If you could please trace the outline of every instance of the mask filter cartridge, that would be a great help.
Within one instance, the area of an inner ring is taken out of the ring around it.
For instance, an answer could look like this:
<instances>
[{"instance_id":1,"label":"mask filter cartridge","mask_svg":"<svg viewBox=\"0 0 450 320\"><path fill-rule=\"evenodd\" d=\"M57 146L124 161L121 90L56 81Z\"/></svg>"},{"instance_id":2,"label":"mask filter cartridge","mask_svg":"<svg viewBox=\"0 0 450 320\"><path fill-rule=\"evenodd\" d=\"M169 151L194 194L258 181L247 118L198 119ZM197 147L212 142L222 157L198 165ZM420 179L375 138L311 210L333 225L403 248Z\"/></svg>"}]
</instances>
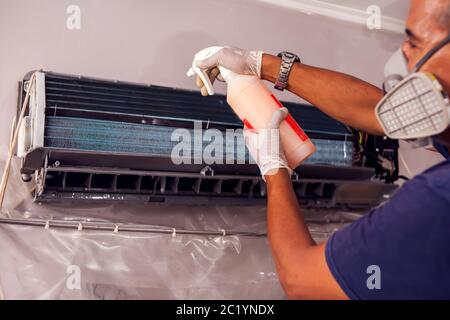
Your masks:
<instances>
[{"instance_id":1,"label":"mask filter cartridge","mask_svg":"<svg viewBox=\"0 0 450 320\"><path fill-rule=\"evenodd\" d=\"M420 72L418 73L413 73L402 81L385 96L376 107L376 115L386 135L392 139L401 139L406 140L419 139L436 135L447 129L450 123L449 116L450 109L448 98L439 83L432 74L425 73Z\"/></svg>"}]
</instances>

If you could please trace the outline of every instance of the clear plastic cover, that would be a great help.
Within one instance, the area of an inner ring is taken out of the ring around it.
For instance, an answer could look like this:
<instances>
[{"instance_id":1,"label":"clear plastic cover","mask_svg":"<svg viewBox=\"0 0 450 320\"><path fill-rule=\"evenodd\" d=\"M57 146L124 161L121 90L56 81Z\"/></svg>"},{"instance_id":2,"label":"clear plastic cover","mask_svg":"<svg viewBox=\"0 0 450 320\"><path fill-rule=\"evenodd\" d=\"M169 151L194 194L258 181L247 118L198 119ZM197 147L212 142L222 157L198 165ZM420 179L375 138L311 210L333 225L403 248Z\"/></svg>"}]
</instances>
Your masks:
<instances>
[{"instance_id":1,"label":"clear plastic cover","mask_svg":"<svg viewBox=\"0 0 450 320\"><path fill-rule=\"evenodd\" d=\"M6 299L28 298L33 299L284 299L284 294L278 280L270 252L267 237L259 235L266 232L266 206L237 207L185 206L170 206L158 204L120 203L80 203L40 204L33 202L26 184L20 180L18 161L14 161L5 206L4 214L22 223L40 221L49 221L48 226L0 223L0 282ZM346 223L357 218L358 214L323 211L304 211L315 240L321 242ZM99 222L112 225L109 230L89 230L87 226ZM166 230L176 228L174 233L147 232L144 228L150 226ZM182 234L179 230L210 231L218 235ZM55 227L57 221L72 222L70 229ZM254 233L255 235L221 235L222 229L227 233L239 232ZM128 232L120 229L127 226L138 226L143 230Z\"/></svg>"}]
</instances>

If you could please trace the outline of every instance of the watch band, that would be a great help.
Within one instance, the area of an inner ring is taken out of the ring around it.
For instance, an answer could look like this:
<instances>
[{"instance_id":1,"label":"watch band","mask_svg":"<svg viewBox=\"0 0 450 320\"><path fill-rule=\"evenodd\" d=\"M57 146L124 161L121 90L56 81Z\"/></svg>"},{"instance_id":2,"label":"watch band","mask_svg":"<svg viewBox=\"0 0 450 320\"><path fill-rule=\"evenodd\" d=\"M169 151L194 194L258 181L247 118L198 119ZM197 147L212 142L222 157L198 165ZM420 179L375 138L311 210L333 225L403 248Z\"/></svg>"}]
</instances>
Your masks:
<instances>
[{"instance_id":1,"label":"watch band","mask_svg":"<svg viewBox=\"0 0 450 320\"><path fill-rule=\"evenodd\" d=\"M282 52L277 55L282 58L279 75L278 78L275 83L275 88L281 91L285 90L288 84L288 80L292 67L295 62L300 62L300 58L296 55L292 53L288 52Z\"/></svg>"}]
</instances>

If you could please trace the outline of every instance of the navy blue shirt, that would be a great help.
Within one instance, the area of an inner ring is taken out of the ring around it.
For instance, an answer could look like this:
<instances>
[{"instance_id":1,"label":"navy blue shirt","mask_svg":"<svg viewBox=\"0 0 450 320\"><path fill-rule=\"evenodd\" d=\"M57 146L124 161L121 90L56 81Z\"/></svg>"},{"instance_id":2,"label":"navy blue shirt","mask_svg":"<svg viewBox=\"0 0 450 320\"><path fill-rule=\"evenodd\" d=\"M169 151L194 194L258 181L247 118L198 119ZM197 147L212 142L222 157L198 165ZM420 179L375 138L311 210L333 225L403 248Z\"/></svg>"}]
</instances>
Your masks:
<instances>
[{"instance_id":1,"label":"navy blue shirt","mask_svg":"<svg viewBox=\"0 0 450 320\"><path fill-rule=\"evenodd\" d=\"M326 252L327 263L336 280L350 299L450 299L450 160L446 160L421 174L403 185L388 202L352 224L335 233L327 243ZM379 278L371 278L371 286L367 286L367 280L377 272ZM378 283L381 289L373 288L373 283ZM369 266L375 266L380 270L370 269Z\"/></svg>"}]
</instances>

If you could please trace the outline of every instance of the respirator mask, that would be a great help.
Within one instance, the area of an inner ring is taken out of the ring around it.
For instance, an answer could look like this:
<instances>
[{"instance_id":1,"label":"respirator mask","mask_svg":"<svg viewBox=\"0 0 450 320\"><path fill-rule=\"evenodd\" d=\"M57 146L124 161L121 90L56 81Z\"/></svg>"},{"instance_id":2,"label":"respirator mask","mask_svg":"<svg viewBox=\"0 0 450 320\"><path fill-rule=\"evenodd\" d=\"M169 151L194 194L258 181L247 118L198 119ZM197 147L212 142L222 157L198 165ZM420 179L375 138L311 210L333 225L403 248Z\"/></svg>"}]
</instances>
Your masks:
<instances>
[{"instance_id":1,"label":"respirator mask","mask_svg":"<svg viewBox=\"0 0 450 320\"><path fill-rule=\"evenodd\" d=\"M424 147L432 145L448 159L448 150L442 145L437 146L435 137L446 130L450 125L450 107L449 98L438 81L433 74L419 71L424 64L437 52L450 42L450 36L448 36L431 50L417 63L412 72L408 73L406 60L401 50L397 51L386 65L385 70L386 79L383 85L385 96L376 107L375 114L387 137L398 140L405 140L411 143L416 147Z\"/></svg>"}]
</instances>

